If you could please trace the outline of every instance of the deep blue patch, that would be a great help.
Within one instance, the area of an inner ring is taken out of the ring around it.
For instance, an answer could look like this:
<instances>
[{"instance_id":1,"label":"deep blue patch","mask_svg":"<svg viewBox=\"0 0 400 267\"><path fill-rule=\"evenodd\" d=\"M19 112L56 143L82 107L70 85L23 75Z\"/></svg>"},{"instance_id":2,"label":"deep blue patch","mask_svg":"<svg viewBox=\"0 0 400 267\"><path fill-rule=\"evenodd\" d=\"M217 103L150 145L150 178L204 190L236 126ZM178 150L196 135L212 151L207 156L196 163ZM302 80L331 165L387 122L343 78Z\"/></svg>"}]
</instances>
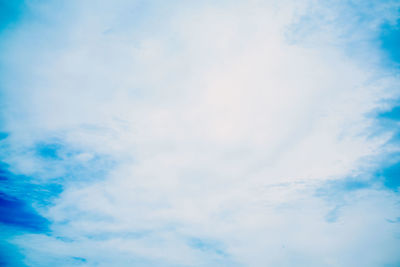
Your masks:
<instances>
[{"instance_id":1,"label":"deep blue patch","mask_svg":"<svg viewBox=\"0 0 400 267\"><path fill-rule=\"evenodd\" d=\"M395 25L387 23L382 25L380 37L379 39L380 41L381 48L385 53L389 59L390 60L397 65L400 64L400 20L398 20Z\"/></svg>"},{"instance_id":2,"label":"deep blue patch","mask_svg":"<svg viewBox=\"0 0 400 267\"><path fill-rule=\"evenodd\" d=\"M9 135L8 133L4 132L0 132L0 140L6 139Z\"/></svg>"},{"instance_id":3,"label":"deep blue patch","mask_svg":"<svg viewBox=\"0 0 400 267\"><path fill-rule=\"evenodd\" d=\"M388 155L381 164L381 168L377 170L374 175L375 179L382 183L386 189L392 190L397 192L400 186L400 153L393 153L395 154ZM400 143L400 106L398 100L396 105L390 110L381 113L377 115L377 119L379 120L378 125L381 125L383 128L393 132L393 135L387 144L394 146L398 146ZM397 51L399 58L400 56L400 42L397 45ZM397 41L400 41L400 29L397 30L398 37ZM400 63L400 57L398 62Z\"/></svg>"},{"instance_id":4,"label":"deep blue patch","mask_svg":"<svg viewBox=\"0 0 400 267\"><path fill-rule=\"evenodd\" d=\"M24 256L22 255L21 254L15 246L3 241L0 241L0 266L5 267L23 267L27 266L27 265L23 263Z\"/></svg>"},{"instance_id":5,"label":"deep blue patch","mask_svg":"<svg viewBox=\"0 0 400 267\"><path fill-rule=\"evenodd\" d=\"M28 203L35 203L41 205L47 205L64 190L62 184L56 182L46 183L34 183L32 177L29 177L21 175L15 175L8 171L8 166L0 162L0 193L1 193L15 199L19 199L20 201Z\"/></svg>"},{"instance_id":6,"label":"deep blue patch","mask_svg":"<svg viewBox=\"0 0 400 267\"><path fill-rule=\"evenodd\" d=\"M1 163L0 165L0 182L2 181L6 181L8 176L8 172L4 170L5 169L1 167Z\"/></svg>"},{"instance_id":7,"label":"deep blue patch","mask_svg":"<svg viewBox=\"0 0 400 267\"><path fill-rule=\"evenodd\" d=\"M10 226L17 227L23 230L37 232L44 232L48 231L49 222L44 218L37 213L31 206L22 200L16 198L6 194L0 191L0 223Z\"/></svg>"},{"instance_id":8,"label":"deep blue patch","mask_svg":"<svg viewBox=\"0 0 400 267\"><path fill-rule=\"evenodd\" d=\"M372 173L366 173L362 176L369 176L371 179L359 178L355 177L338 180L335 180L327 182L322 186L316 190L315 195L321 197L326 197L331 198L340 196L341 193L345 193L367 188L375 185L380 184L386 189L398 192L400 185L400 160L399 155L390 155L385 164L382 164L380 169Z\"/></svg>"},{"instance_id":9,"label":"deep blue patch","mask_svg":"<svg viewBox=\"0 0 400 267\"><path fill-rule=\"evenodd\" d=\"M62 147L60 144L56 143L51 143L49 144L43 143L36 145L36 152L38 155L39 156L46 159L59 159L60 157L60 152L62 148Z\"/></svg>"},{"instance_id":10,"label":"deep blue patch","mask_svg":"<svg viewBox=\"0 0 400 267\"><path fill-rule=\"evenodd\" d=\"M397 192L400 186L400 162L398 162L394 164L382 169L377 172L377 177L381 177L384 186L389 189Z\"/></svg>"},{"instance_id":11,"label":"deep blue patch","mask_svg":"<svg viewBox=\"0 0 400 267\"><path fill-rule=\"evenodd\" d=\"M378 119L385 119L395 121L400 121L400 106L395 106L395 107L388 111L383 112L379 114L378 115ZM400 46L399 49L400 51Z\"/></svg>"},{"instance_id":12,"label":"deep blue patch","mask_svg":"<svg viewBox=\"0 0 400 267\"><path fill-rule=\"evenodd\" d=\"M20 18L25 5L25 1L21 0L0 0L0 31L1 31L5 29L11 25L17 22Z\"/></svg>"}]
</instances>

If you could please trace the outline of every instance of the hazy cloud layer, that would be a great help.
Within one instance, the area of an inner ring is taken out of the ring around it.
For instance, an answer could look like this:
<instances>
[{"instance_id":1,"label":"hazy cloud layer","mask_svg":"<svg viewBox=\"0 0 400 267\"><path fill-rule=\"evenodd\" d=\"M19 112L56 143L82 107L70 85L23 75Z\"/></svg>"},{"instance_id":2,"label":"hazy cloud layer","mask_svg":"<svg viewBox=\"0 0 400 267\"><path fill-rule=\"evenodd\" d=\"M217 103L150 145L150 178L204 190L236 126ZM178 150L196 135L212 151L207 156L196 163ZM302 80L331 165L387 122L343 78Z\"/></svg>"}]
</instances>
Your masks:
<instances>
[{"instance_id":1,"label":"hazy cloud layer","mask_svg":"<svg viewBox=\"0 0 400 267\"><path fill-rule=\"evenodd\" d=\"M2 220L9 251L20 251L27 266L379 266L399 264L399 207L398 182L389 187L382 167L398 162L397 120L378 117L395 107L399 92L398 69L381 45L382 25L397 25L399 1L188 1L119 1L26 1L21 16L1 31L2 128L1 155L6 170L1 192L18 200L35 209L49 224L49 229L37 232L15 227Z\"/></svg>"}]
</instances>

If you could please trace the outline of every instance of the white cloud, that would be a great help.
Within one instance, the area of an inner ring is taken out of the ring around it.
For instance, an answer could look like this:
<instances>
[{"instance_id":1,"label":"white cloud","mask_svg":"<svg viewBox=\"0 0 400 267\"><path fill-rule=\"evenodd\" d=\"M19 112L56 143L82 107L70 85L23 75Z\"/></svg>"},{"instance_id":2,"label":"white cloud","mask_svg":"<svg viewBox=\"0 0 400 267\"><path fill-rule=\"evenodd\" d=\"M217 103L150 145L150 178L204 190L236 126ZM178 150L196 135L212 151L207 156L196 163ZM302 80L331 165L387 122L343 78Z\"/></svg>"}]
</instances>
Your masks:
<instances>
[{"instance_id":1,"label":"white cloud","mask_svg":"<svg viewBox=\"0 0 400 267\"><path fill-rule=\"evenodd\" d=\"M381 156L390 133L374 134L374 120L366 115L396 95L391 89L398 81L387 77L377 62L379 51L368 42L380 20L392 19L393 13L386 4L374 4L373 9L382 13L358 12L345 3L329 7L313 1L282 2L262 1L211 3L192 3L174 2L170 4L118 1L97 5L74 1L66 5L66 14L57 19L53 14L58 4L43 4L40 15L48 20L45 24L26 22L9 38L6 58L15 65L20 82L7 81L5 121L5 129L11 132L7 161L15 172L48 179L66 175L65 190L53 204L41 211L52 221L53 236L23 235L14 241L25 249L28 264L70 266L75 264L128 266L138 259L137 266L158 265L208 266L212 265L281 266L378 266L400 260L396 254L398 225L385 220L398 216L398 195L374 189L346 192L343 207L315 195L315 189L327 180L348 177L368 169L365 159ZM33 151L34 144L50 140L62 143L71 153L54 163L56 171L50 172L45 161L41 164ZM349 41L359 43L372 59L366 59L363 53L349 55ZM353 14L360 14L368 19L359 30L359 20L352 21L342 30L343 20ZM325 219L338 208L335 223ZM191 238L203 240L204 245L190 245ZM101 175L91 169L107 169ZM305 23L297 18L309 18Z\"/></svg>"}]
</instances>

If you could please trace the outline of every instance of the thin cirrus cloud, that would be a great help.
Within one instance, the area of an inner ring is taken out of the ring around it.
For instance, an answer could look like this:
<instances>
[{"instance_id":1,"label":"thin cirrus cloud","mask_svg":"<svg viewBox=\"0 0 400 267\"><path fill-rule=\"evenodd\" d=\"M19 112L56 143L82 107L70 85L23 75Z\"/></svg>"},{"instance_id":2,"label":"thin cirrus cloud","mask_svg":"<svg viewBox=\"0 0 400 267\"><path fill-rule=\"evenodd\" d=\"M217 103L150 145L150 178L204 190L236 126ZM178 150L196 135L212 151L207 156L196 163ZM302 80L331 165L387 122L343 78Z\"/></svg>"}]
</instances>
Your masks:
<instances>
[{"instance_id":1,"label":"thin cirrus cloud","mask_svg":"<svg viewBox=\"0 0 400 267\"><path fill-rule=\"evenodd\" d=\"M2 237L0 263L7 266L393 266L400 263L399 255L398 134L398 35L399 3L395 1L219 1L117 1L27 1L5 4L1 32L1 166L0 219Z\"/></svg>"}]
</instances>

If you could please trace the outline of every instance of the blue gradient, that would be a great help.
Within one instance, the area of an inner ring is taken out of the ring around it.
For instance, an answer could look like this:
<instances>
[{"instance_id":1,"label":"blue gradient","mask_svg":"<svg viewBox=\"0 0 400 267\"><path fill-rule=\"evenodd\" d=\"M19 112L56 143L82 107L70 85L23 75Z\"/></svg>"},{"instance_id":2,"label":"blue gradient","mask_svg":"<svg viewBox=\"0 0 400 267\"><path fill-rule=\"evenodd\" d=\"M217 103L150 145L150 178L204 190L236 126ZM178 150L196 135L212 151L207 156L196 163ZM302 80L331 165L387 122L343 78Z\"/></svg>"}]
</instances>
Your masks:
<instances>
[{"instance_id":1,"label":"blue gradient","mask_svg":"<svg viewBox=\"0 0 400 267\"><path fill-rule=\"evenodd\" d=\"M399 67L400 61L400 20L397 20L396 23L386 23L382 25L380 37L380 42L382 51L386 54L388 58L392 63L398 67Z\"/></svg>"},{"instance_id":2,"label":"blue gradient","mask_svg":"<svg viewBox=\"0 0 400 267\"><path fill-rule=\"evenodd\" d=\"M7 166L3 164L0 170L0 223L1 223L10 227L15 227L21 231L38 232L48 232L50 223L49 221L40 215L32 205L42 206L49 204L49 201L61 193L61 188L60 184L41 184L33 183L29 177L19 176L14 175L6 169Z\"/></svg>"},{"instance_id":3,"label":"blue gradient","mask_svg":"<svg viewBox=\"0 0 400 267\"><path fill-rule=\"evenodd\" d=\"M382 52L386 57L386 65L390 68L394 67L398 69L400 65L400 20L398 19L394 22L386 22L380 27L379 40L380 48ZM392 155L382 163L382 167L378 170L375 176L379 180L381 180L386 188L397 192L400 185L400 159L399 155ZM393 106L390 110L378 114L377 118L383 127L391 130L395 133L390 141L391 145L397 146L400 141L400 107L398 104Z\"/></svg>"},{"instance_id":4,"label":"blue gradient","mask_svg":"<svg viewBox=\"0 0 400 267\"><path fill-rule=\"evenodd\" d=\"M0 242L0 266L7 267L17 267L28 266L23 262L24 258L24 254L20 252L17 246L11 244L4 240L8 237L1 233L0 238L2 239ZM0 230L3 232L11 232L10 229L7 229L1 226Z\"/></svg>"},{"instance_id":5,"label":"blue gradient","mask_svg":"<svg viewBox=\"0 0 400 267\"><path fill-rule=\"evenodd\" d=\"M0 222L9 226L14 226L29 231L40 232L44 232L48 231L48 227L49 223L46 219L42 217L27 203L22 200L5 194L0 192Z\"/></svg>"},{"instance_id":6,"label":"blue gradient","mask_svg":"<svg viewBox=\"0 0 400 267\"><path fill-rule=\"evenodd\" d=\"M19 21L22 16L25 6L25 1L23 0L11 0L13 1L5 0L0 0L0 33L5 30L12 28Z\"/></svg>"},{"instance_id":7,"label":"blue gradient","mask_svg":"<svg viewBox=\"0 0 400 267\"><path fill-rule=\"evenodd\" d=\"M47 144L45 143L41 143L36 146L36 150L39 157L41 157L45 159L52 160L60 159L60 151L62 148L62 146L60 144L56 143L51 143Z\"/></svg>"},{"instance_id":8,"label":"blue gradient","mask_svg":"<svg viewBox=\"0 0 400 267\"><path fill-rule=\"evenodd\" d=\"M400 122L400 106L396 106L394 107L388 111L382 113L378 115L378 119L385 119L390 120L390 123L394 126L392 127L396 127L395 122ZM399 130L400 132L400 129L398 129Z\"/></svg>"},{"instance_id":9,"label":"blue gradient","mask_svg":"<svg viewBox=\"0 0 400 267\"><path fill-rule=\"evenodd\" d=\"M382 169L377 173L377 177L381 177L383 181L383 185L390 190L392 190L398 193L399 193L400 183L400 163L398 160L397 162L387 167Z\"/></svg>"}]
</instances>

